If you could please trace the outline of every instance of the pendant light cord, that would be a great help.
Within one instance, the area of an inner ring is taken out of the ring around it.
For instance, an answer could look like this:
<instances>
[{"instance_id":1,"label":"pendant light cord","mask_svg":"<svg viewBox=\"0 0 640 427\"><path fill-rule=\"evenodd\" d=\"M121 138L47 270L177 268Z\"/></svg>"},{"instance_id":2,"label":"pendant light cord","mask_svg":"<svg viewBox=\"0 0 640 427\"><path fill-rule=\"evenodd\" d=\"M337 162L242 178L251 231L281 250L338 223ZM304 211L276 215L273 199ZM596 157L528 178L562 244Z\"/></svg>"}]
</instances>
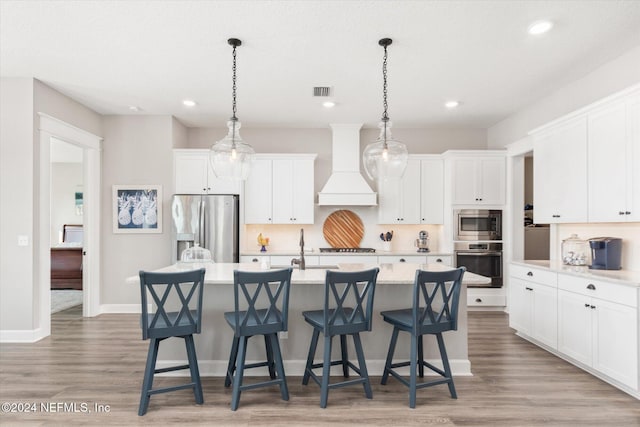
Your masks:
<instances>
[{"instance_id":1,"label":"pendant light cord","mask_svg":"<svg viewBox=\"0 0 640 427\"><path fill-rule=\"evenodd\" d=\"M388 55L387 50L388 43L383 44L384 49L383 64L382 68L383 72L383 113L382 120L384 128L383 146L386 151L387 148L387 123L389 120L388 114L387 87L387 59Z\"/></svg>"},{"instance_id":2,"label":"pendant light cord","mask_svg":"<svg viewBox=\"0 0 640 427\"><path fill-rule=\"evenodd\" d=\"M236 103L236 68L237 70L236 61L236 45L234 45L232 54L233 60L232 73L233 71L232 80L232 115L231 120L235 122L237 119L236 114L237 110Z\"/></svg>"}]
</instances>

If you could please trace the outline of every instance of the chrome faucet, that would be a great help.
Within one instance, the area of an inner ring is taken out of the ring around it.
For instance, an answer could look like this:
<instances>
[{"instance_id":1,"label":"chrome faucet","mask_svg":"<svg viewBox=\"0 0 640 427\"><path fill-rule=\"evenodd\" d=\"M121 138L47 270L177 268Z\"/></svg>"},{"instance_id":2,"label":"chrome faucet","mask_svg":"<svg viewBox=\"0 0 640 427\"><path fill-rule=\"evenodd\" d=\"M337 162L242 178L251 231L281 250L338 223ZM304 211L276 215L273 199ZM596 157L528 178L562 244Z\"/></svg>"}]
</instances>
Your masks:
<instances>
[{"instance_id":1,"label":"chrome faucet","mask_svg":"<svg viewBox=\"0 0 640 427\"><path fill-rule=\"evenodd\" d=\"M304 246L304 231L302 228L300 231L300 258L295 258L291 260L291 265L298 265L300 270L305 270Z\"/></svg>"}]
</instances>

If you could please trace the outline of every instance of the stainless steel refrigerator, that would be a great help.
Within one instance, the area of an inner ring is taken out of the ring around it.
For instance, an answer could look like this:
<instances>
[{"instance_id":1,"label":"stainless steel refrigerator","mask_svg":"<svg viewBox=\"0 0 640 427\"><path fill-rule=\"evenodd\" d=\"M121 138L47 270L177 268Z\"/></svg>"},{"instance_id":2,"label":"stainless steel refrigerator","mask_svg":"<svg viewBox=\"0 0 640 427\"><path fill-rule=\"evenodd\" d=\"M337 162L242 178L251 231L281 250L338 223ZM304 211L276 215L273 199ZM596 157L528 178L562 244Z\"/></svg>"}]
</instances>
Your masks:
<instances>
[{"instance_id":1,"label":"stainless steel refrigerator","mask_svg":"<svg viewBox=\"0 0 640 427\"><path fill-rule=\"evenodd\" d=\"M210 251L214 262L221 263L239 263L239 195L197 195L175 194L172 199L172 231L173 235L172 250L172 262L178 261L183 250L197 243Z\"/></svg>"}]
</instances>

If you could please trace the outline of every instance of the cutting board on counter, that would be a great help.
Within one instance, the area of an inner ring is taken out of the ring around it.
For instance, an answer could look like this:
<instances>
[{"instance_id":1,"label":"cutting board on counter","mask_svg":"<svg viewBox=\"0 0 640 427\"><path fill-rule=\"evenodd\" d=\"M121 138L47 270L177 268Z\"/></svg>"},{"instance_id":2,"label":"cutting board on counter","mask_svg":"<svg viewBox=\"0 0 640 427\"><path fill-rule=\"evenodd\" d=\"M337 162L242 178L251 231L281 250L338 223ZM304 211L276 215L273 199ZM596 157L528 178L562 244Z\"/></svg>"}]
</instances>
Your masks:
<instances>
[{"instance_id":1,"label":"cutting board on counter","mask_svg":"<svg viewBox=\"0 0 640 427\"><path fill-rule=\"evenodd\" d=\"M337 210L329 215L324 222L323 227L323 234L325 239L330 246L334 248L358 248L363 237L364 233L364 227L362 222L357 214L349 210Z\"/></svg>"}]
</instances>

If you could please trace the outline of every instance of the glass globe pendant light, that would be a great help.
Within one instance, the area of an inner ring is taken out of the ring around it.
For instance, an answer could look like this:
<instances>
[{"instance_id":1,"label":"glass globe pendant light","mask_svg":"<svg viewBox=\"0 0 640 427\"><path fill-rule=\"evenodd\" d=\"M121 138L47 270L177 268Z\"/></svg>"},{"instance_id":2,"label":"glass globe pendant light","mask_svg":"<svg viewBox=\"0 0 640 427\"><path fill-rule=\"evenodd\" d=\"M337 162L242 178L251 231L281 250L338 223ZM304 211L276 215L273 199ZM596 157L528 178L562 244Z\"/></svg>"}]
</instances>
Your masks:
<instances>
[{"instance_id":1,"label":"glass globe pendant light","mask_svg":"<svg viewBox=\"0 0 640 427\"><path fill-rule=\"evenodd\" d=\"M384 109L382 118L379 126L381 130L379 135L376 141L366 146L363 155L363 162L365 170L370 179L375 180L394 178L402 178L408 162L408 152L405 144L393 138L390 130L392 125L389 119L388 113L387 92L387 47L392 44L392 39L388 38L384 38L379 41L379 45L383 46L384 50L383 71L383 105Z\"/></svg>"},{"instance_id":2,"label":"glass globe pendant light","mask_svg":"<svg viewBox=\"0 0 640 427\"><path fill-rule=\"evenodd\" d=\"M236 116L236 48L242 44L241 40L234 38L230 38L227 43L233 47L233 84L232 89L233 99L232 116L227 123L229 131L227 135L222 139L213 144L210 150L210 160L213 171L218 178L240 180L245 180L248 176L255 153L254 149L241 138L239 131L241 124Z\"/></svg>"}]
</instances>

